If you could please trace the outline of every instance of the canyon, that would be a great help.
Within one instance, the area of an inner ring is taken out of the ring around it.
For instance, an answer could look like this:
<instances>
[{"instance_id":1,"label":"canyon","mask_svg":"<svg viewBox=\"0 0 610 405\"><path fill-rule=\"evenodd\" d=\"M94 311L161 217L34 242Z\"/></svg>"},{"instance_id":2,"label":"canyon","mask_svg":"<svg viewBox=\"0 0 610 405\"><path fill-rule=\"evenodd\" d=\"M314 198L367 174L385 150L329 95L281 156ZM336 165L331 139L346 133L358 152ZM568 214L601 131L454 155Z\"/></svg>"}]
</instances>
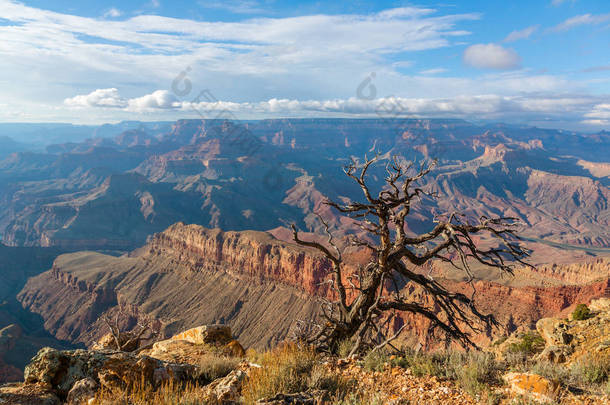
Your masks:
<instances>
[{"instance_id":1,"label":"canyon","mask_svg":"<svg viewBox=\"0 0 610 405\"><path fill-rule=\"evenodd\" d=\"M533 252L531 261L535 268L517 268L512 278L484 268L474 268L477 281L471 286L462 273L436 263L422 271L440 281L449 289L471 293L474 285L477 305L498 317L499 328L474 337L481 345L521 328L531 328L540 317L565 315L577 304L610 294L610 172L608 168L609 132L590 134L497 124L477 125L461 120L379 119L288 119L234 122L219 120L180 120L174 123L122 124L100 129L88 139L47 145L45 150L23 150L18 144L0 159L0 298L0 347L13 348L18 340L27 343L20 358L13 358L0 351L1 367L12 380L35 351L45 344L55 347L89 346L107 331L102 316L118 316L123 327L129 329L142 319L159 321L165 337L200 324L227 323L245 347L270 348L296 331L298 321L316 319L321 299L332 295L324 282L330 264L316 252L294 245L289 228L294 222L309 238L324 232L316 214L322 215L338 240L353 234L364 236L353 219L335 213L322 203L327 199L340 201L357 200L362 191L347 180L340 166L378 151L383 162L395 155L418 163L435 158L439 161L423 186L439 198L424 197L412 206L407 233L429 231L438 215L459 210L471 219L483 216L512 216L524 223L519 232ZM439 344L438 336L428 333L428 323L417 316L401 314L392 321L394 330L406 324L402 340L432 348ZM402 292L417 301L431 305L429 298L407 284ZM383 165L370 171L371 186L381 187L385 173ZM358 251L351 251L354 265L367 258Z\"/></svg>"},{"instance_id":2,"label":"canyon","mask_svg":"<svg viewBox=\"0 0 610 405\"><path fill-rule=\"evenodd\" d=\"M101 316L122 311L124 325L127 329L137 318L161 320L163 334L170 336L180 330L206 323L228 324L245 347L271 347L289 336L299 321L315 320L321 298L332 298L332 293L325 282L330 264L314 250L279 240L268 233L252 231L228 232L179 223L153 236L146 245L124 256L116 257L93 252L70 253L58 257L50 270L29 279L18 297L24 308L42 317L46 329L59 339L90 345L106 332ZM518 286L485 279L474 282L477 306L496 316L500 324L498 329L474 338L481 344L489 344L492 339L511 333L519 327L531 327L540 318L568 313L577 304L601 297L610 292L610 260L597 258L578 265L541 267L542 275L527 277L525 268L517 272ZM393 321L395 330L405 323L409 326L402 339L416 339L425 346L433 348L435 336L427 333L428 322L417 316L401 314ZM429 297L407 284L403 291L410 299L431 304ZM471 285L462 281L448 278L440 279L447 288L457 291L467 291ZM578 284L563 280L565 274L579 272L585 277ZM547 279L556 279L561 285L548 286ZM435 276L442 273L440 269L434 271Z\"/></svg>"}]
</instances>

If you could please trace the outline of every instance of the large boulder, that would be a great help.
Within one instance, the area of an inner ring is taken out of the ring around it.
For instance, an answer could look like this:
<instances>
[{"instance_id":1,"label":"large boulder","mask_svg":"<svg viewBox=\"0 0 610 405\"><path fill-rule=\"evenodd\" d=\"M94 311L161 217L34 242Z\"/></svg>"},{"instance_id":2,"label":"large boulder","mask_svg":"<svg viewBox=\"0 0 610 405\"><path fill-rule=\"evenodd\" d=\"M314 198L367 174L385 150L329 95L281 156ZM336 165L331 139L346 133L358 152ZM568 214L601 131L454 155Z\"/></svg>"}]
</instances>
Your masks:
<instances>
[{"instance_id":1,"label":"large boulder","mask_svg":"<svg viewBox=\"0 0 610 405\"><path fill-rule=\"evenodd\" d=\"M65 398L78 381L89 378L109 389L121 388L138 383L142 383L157 387L166 382L173 382L177 383L189 381L194 382L200 377L196 366L185 364L175 364L163 361L146 356L140 356L129 353L108 353L82 350L66 351L61 351L49 348L42 348L25 370L25 383L30 384L39 383L46 384L57 392L61 398Z\"/></svg>"},{"instance_id":2,"label":"large boulder","mask_svg":"<svg viewBox=\"0 0 610 405\"><path fill-rule=\"evenodd\" d=\"M536 324L536 329L545 341L547 346L565 345L571 343L573 336L568 331L570 328L570 324L565 320L557 318L541 318Z\"/></svg>"},{"instance_id":3,"label":"large boulder","mask_svg":"<svg viewBox=\"0 0 610 405\"><path fill-rule=\"evenodd\" d=\"M205 325L190 329L173 336L170 340L184 340L196 344L207 344L224 345L233 340L230 327L225 325L215 324L217 325Z\"/></svg>"},{"instance_id":4,"label":"large boulder","mask_svg":"<svg viewBox=\"0 0 610 405\"><path fill-rule=\"evenodd\" d=\"M242 386L247 376L246 372L238 369L233 371L226 376L215 380L206 387L204 396L205 402L213 405L220 404L225 404L236 403L240 400Z\"/></svg>"},{"instance_id":5,"label":"large boulder","mask_svg":"<svg viewBox=\"0 0 610 405\"><path fill-rule=\"evenodd\" d=\"M66 351L62 351L47 347L41 349L27 366L24 371L24 379L27 384L41 383L47 384L57 391L61 396L65 397L76 382L88 377L96 377L97 371L101 369L108 356L98 352L89 352L84 350Z\"/></svg>"},{"instance_id":6,"label":"large boulder","mask_svg":"<svg viewBox=\"0 0 610 405\"><path fill-rule=\"evenodd\" d=\"M509 386L513 394L526 397L542 403L549 403L554 401L558 397L560 386L556 383L536 374L526 373L511 372L504 375L504 379Z\"/></svg>"},{"instance_id":7,"label":"large boulder","mask_svg":"<svg viewBox=\"0 0 610 405\"><path fill-rule=\"evenodd\" d=\"M91 398L95 398L99 385L93 378L88 377L84 379L77 381L71 389L68 394L66 404L69 405L81 405L88 402Z\"/></svg>"}]
</instances>

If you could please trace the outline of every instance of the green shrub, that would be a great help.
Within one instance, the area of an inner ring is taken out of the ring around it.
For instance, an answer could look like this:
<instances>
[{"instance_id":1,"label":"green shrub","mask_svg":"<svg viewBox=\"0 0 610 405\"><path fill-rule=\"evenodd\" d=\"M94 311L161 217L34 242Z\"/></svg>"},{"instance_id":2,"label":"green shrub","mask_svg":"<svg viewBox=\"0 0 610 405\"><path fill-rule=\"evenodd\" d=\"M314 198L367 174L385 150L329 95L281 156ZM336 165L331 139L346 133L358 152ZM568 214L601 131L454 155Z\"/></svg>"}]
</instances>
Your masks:
<instances>
[{"instance_id":1,"label":"green shrub","mask_svg":"<svg viewBox=\"0 0 610 405\"><path fill-rule=\"evenodd\" d=\"M373 352L370 352L364 359L363 367L367 370L372 371L383 371L386 363L389 362L389 356L385 351L381 350L377 350Z\"/></svg>"},{"instance_id":2,"label":"green shrub","mask_svg":"<svg viewBox=\"0 0 610 405\"><path fill-rule=\"evenodd\" d=\"M579 385L584 386L592 384L602 384L610 379L610 359L607 357L587 356L580 359L572 366L571 371L572 376Z\"/></svg>"},{"instance_id":3,"label":"green shrub","mask_svg":"<svg viewBox=\"0 0 610 405\"><path fill-rule=\"evenodd\" d=\"M584 304L578 304L575 309L572 313L571 316L573 320L585 320L591 317L591 313L589 308Z\"/></svg>"},{"instance_id":4,"label":"green shrub","mask_svg":"<svg viewBox=\"0 0 610 405\"><path fill-rule=\"evenodd\" d=\"M345 339L339 343L338 349L337 353L340 358L346 358L349 354L352 349L353 345L351 339Z\"/></svg>"},{"instance_id":5,"label":"green shrub","mask_svg":"<svg viewBox=\"0 0 610 405\"><path fill-rule=\"evenodd\" d=\"M403 357L396 358L392 362L393 365L409 368L414 375L419 377L424 376L434 376L445 379L454 380L465 390L473 395L477 395L488 390L489 385L498 383L500 372L500 365L497 363L492 353L472 352L447 352L425 353L410 353Z\"/></svg>"},{"instance_id":6,"label":"green shrub","mask_svg":"<svg viewBox=\"0 0 610 405\"><path fill-rule=\"evenodd\" d=\"M544 349L545 345L545 341L538 333L534 332L528 332L520 335L520 340L509 345L508 352L522 354L526 356L530 356L540 352Z\"/></svg>"}]
</instances>

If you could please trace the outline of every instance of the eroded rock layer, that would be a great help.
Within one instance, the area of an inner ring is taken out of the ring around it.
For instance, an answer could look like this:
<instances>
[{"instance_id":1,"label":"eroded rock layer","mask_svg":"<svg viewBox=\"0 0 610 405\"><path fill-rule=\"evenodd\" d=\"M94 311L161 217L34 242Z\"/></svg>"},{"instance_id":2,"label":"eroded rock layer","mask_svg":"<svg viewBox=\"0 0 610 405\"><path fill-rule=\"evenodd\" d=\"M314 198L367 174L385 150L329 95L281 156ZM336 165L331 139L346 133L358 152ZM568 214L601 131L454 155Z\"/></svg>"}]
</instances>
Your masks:
<instances>
[{"instance_id":1,"label":"eroded rock layer","mask_svg":"<svg viewBox=\"0 0 610 405\"><path fill-rule=\"evenodd\" d=\"M131 326L140 318L154 318L161 321L166 336L198 324L227 323L245 346L263 347L271 345L286 337L297 321L311 319L317 311L317 296L329 296L328 288L321 284L329 264L315 252L277 239L267 233L250 231L240 232L226 232L178 223L151 238L148 244L126 256L117 257L91 252L83 252L61 255L50 270L30 280L18 297L24 307L44 318L46 328L59 339L90 344L106 332L100 317L104 314L115 314L120 311L125 328ZM503 326L495 333L507 333L522 325L533 325L539 318L569 311L575 304L589 301L610 291L608 263L602 259L583 265L582 270L597 276L595 280L587 279L582 285L550 286L536 285L538 274L531 278L532 285L513 286L485 280L475 283L477 304L486 311L495 313ZM434 337L427 335L428 323L421 318L404 314L395 320L396 329L406 322L411 326L405 329L428 345L434 345ZM469 291L470 284L446 279L444 283L451 289ZM407 284L405 292L423 303L428 299ZM492 336L482 335L475 338L481 342L488 341Z\"/></svg>"}]
</instances>

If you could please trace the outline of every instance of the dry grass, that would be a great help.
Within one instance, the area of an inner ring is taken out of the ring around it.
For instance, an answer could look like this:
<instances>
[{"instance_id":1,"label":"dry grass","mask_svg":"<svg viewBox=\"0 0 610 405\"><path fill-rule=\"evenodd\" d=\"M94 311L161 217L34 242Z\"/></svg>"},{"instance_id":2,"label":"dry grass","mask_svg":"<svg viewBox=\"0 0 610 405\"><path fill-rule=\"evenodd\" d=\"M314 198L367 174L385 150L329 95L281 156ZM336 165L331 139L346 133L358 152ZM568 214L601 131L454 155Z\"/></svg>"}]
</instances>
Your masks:
<instances>
[{"instance_id":1,"label":"dry grass","mask_svg":"<svg viewBox=\"0 0 610 405\"><path fill-rule=\"evenodd\" d=\"M237 367L241 360L241 359L233 357L229 357L221 355L209 354L201 359L199 366L200 374L200 380L204 383L209 383L218 378L224 377Z\"/></svg>"},{"instance_id":2,"label":"dry grass","mask_svg":"<svg viewBox=\"0 0 610 405\"><path fill-rule=\"evenodd\" d=\"M251 370L250 375L242 390L245 404L253 404L259 399L272 397L281 393L285 394L303 392L311 389L328 391L330 395L347 392L347 383L336 376L330 374L320 362L320 358L309 346L288 343L280 345L271 351L253 356L252 360L263 367Z\"/></svg>"},{"instance_id":3,"label":"dry grass","mask_svg":"<svg viewBox=\"0 0 610 405\"><path fill-rule=\"evenodd\" d=\"M96 398L96 404L113 405L148 405L152 404L159 405L205 405L206 403L203 399L202 390L199 386L190 384L179 386L169 383L155 390L150 385L140 384L124 389L117 389L111 390L101 389Z\"/></svg>"}]
</instances>

